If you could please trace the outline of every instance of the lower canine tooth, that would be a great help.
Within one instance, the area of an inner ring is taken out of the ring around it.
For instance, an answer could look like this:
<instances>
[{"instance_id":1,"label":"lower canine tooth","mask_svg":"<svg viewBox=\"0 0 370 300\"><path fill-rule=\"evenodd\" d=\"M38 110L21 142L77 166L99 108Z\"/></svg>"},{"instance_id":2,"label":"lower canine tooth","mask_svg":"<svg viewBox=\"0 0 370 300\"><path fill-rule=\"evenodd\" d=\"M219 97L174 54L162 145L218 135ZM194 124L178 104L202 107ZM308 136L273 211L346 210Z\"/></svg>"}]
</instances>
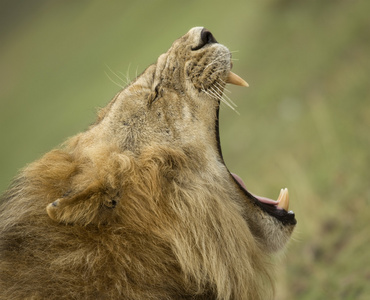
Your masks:
<instances>
[{"instance_id":1,"label":"lower canine tooth","mask_svg":"<svg viewBox=\"0 0 370 300\"><path fill-rule=\"evenodd\" d=\"M281 188L280 193L277 200L279 203L281 200L283 195L284 189L282 189Z\"/></svg>"},{"instance_id":2,"label":"lower canine tooth","mask_svg":"<svg viewBox=\"0 0 370 300\"><path fill-rule=\"evenodd\" d=\"M289 205L289 195L288 190L286 187L285 189L281 189L279 196L277 201L279 202L277 206L277 207L285 210L288 211Z\"/></svg>"}]
</instances>

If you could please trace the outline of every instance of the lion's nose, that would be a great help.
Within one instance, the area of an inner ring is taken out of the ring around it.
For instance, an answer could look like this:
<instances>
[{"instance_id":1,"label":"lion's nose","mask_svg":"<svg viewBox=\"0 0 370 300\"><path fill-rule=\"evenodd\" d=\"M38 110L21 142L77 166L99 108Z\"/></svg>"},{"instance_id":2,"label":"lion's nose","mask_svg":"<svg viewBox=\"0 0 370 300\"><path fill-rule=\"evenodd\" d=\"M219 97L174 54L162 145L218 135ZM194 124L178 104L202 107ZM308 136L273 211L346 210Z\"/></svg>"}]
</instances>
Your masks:
<instances>
[{"instance_id":1,"label":"lion's nose","mask_svg":"<svg viewBox=\"0 0 370 300\"><path fill-rule=\"evenodd\" d=\"M208 44L217 43L217 41L214 37L210 31L204 28L203 28L200 34L200 40L199 45L191 49L194 51L201 49L203 47Z\"/></svg>"},{"instance_id":2,"label":"lion's nose","mask_svg":"<svg viewBox=\"0 0 370 300\"><path fill-rule=\"evenodd\" d=\"M204 28L201 32L201 39L204 44L217 43L217 41L214 37L210 31Z\"/></svg>"}]
</instances>

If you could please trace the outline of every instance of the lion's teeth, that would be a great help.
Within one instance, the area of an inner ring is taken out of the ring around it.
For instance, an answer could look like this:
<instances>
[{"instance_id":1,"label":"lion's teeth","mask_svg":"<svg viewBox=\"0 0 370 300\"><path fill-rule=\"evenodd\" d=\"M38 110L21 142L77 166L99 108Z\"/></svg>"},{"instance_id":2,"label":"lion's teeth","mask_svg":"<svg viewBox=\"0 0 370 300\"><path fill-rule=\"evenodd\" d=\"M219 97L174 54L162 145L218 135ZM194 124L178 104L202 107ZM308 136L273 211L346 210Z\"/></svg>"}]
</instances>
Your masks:
<instances>
[{"instance_id":1,"label":"lion's teeth","mask_svg":"<svg viewBox=\"0 0 370 300\"><path fill-rule=\"evenodd\" d=\"M285 210L288 211L289 205L289 195L288 190L286 187L285 189L281 189L279 196L277 200L279 202L277 206L277 207Z\"/></svg>"},{"instance_id":2,"label":"lion's teeth","mask_svg":"<svg viewBox=\"0 0 370 300\"><path fill-rule=\"evenodd\" d=\"M282 189L281 188L280 193L277 200L279 203L281 199L283 194L284 189Z\"/></svg>"},{"instance_id":3,"label":"lion's teeth","mask_svg":"<svg viewBox=\"0 0 370 300\"><path fill-rule=\"evenodd\" d=\"M226 80L226 83L228 83L236 85L248 87L250 85L240 77L234 73L230 71L228 76Z\"/></svg>"}]
</instances>

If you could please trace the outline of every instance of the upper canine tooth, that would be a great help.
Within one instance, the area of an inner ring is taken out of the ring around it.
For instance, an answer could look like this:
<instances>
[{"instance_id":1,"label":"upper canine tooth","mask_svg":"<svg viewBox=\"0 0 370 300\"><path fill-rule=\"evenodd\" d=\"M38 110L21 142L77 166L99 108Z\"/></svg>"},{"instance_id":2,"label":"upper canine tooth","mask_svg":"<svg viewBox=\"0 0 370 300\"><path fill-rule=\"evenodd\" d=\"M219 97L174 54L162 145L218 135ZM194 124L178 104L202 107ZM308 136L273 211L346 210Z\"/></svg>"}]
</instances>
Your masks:
<instances>
[{"instance_id":1,"label":"upper canine tooth","mask_svg":"<svg viewBox=\"0 0 370 300\"><path fill-rule=\"evenodd\" d=\"M234 73L230 71L226 80L226 83L228 83L241 86L249 87L249 84L240 77Z\"/></svg>"},{"instance_id":2,"label":"upper canine tooth","mask_svg":"<svg viewBox=\"0 0 370 300\"><path fill-rule=\"evenodd\" d=\"M288 190L286 187L285 189L281 189L279 196L277 201L279 202L277 206L277 207L285 210L288 211L289 205L289 195Z\"/></svg>"}]
</instances>

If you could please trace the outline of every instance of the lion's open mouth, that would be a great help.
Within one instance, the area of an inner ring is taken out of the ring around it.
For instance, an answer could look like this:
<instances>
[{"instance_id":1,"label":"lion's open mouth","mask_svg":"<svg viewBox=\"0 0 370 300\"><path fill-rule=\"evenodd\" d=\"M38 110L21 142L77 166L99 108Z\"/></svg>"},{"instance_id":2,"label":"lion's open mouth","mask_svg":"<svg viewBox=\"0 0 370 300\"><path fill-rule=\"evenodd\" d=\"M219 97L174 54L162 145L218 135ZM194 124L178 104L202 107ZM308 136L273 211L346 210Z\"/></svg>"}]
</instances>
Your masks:
<instances>
[{"instance_id":1,"label":"lion's open mouth","mask_svg":"<svg viewBox=\"0 0 370 300\"><path fill-rule=\"evenodd\" d=\"M288 211L289 205L289 195L288 190L286 187L285 189L281 189L279 196L277 200L275 200L268 198L259 196L252 194L256 199L263 203L267 204L274 205L279 209L283 209L287 211ZM230 173L243 189L247 190L247 189L244 183L240 177L236 174L234 173Z\"/></svg>"},{"instance_id":2,"label":"lion's open mouth","mask_svg":"<svg viewBox=\"0 0 370 300\"><path fill-rule=\"evenodd\" d=\"M289 194L287 188L281 190L277 200L275 200L268 198L255 195L248 191L245 184L239 176L231 172L230 173L232 177L233 177L235 181L247 197L253 201L257 205L262 209L272 216L276 218L280 221L285 224L289 224L293 225L297 223L296 222L295 215L293 211L289 211Z\"/></svg>"},{"instance_id":3,"label":"lion's open mouth","mask_svg":"<svg viewBox=\"0 0 370 300\"><path fill-rule=\"evenodd\" d=\"M241 178L237 175L231 172L230 174L241 189L246 195L250 199L257 205L262 209L285 224L296 224L295 215L293 211L289 211L289 194L287 188L281 190L277 200L270 199L268 198L255 195L248 191L245 184ZM226 82L231 84L249 87L248 83L240 77L234 73L230 71ZM219 143L219 150L221 153L221 147ZM218 136L218 141L220 144L220 140ZM217 128L218 130L218 123ZM222 158L222 152L221 155Z\"/></svg>"},{"instance_id":4,"label":"lion's open mouth","mask_svg":"<svg viewBox=\"0 0 370 300\"><path fill-rule=\"evenodd\" d=\"M230 172L231 175L239 186L247 196L255 202L255 204L259 206L265 211L279 220L285 224L289 224L293 225L297 223L296 222L295 215L293 211L289 211L289 194L287 188L281 190L277 200L275 200L268 198L255 195L251 193L247 190L246 186L243 181L239 176L235 174Z\"/></svg>"}]
</instances>

